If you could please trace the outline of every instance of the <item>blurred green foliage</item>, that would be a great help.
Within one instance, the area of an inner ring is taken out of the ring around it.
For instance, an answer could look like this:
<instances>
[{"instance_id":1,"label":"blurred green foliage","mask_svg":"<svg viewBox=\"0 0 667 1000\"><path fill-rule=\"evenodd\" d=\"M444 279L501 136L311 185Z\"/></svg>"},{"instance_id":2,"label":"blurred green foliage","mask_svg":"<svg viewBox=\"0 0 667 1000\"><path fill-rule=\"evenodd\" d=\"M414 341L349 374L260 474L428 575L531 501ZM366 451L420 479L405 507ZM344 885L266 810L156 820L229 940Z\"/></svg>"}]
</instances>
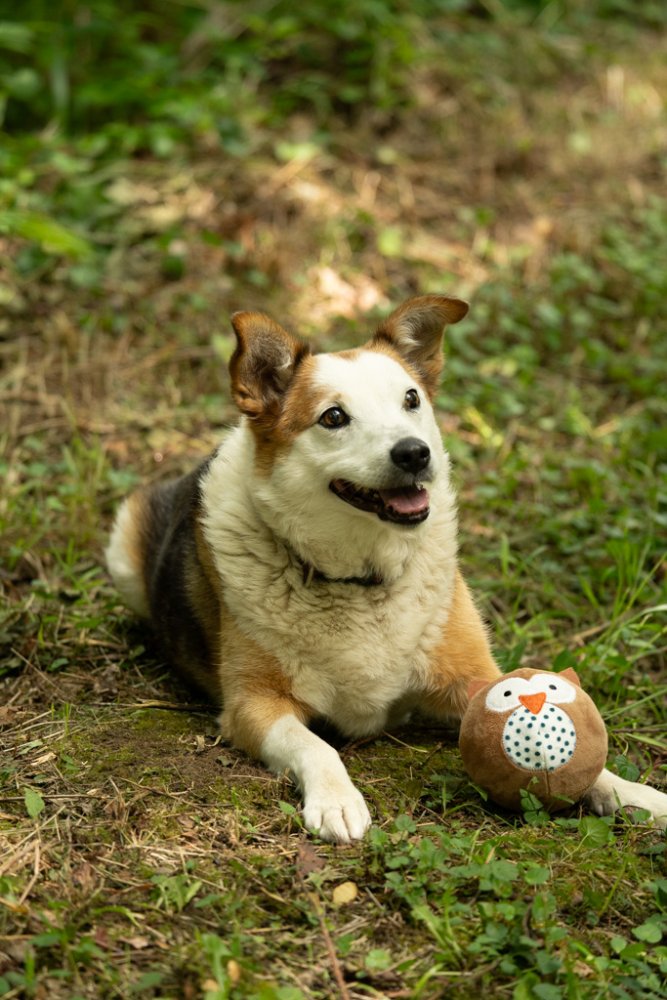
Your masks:
<instances>
[{"instance_id":1,"label":"blurred green foliage","mask_svg":"<svg viewBox=\"0 0 667 1000\"><path fill-rule=\"evenodd\" d=\"M650 1L637 6L623 0L600 0L586 5L573 0L305 0L296 6L291 0L121 0L26 0L22 4L0 0L0 232L20 237L35 247L15 263L19 271L30 272L41 265L41 254L61 254L79 261L89 256L98 231L113 220L116 209L104 198L104 170L124 157L153 157L167 160L190 146L232 157L245 157L296 113L304 113L315 126L309 141L326 146L333 121L364 120L379 134L417 101L418 71L427 66L453 94L469 91L476 111L486 103L511 104L516 95L507 80L521 81L525 89L555 81L574 66L557 39L582 24L620 36L632 27L667 22L667 5ZM279 157L293 159L301 147L285 141L277 150Z\"/></svg>"},{"instance_id":2,"label":"blurred green foliage","mask_svg":"<svg viewBox=\"0 0 667 1000\"><path fill-rule=\"evenodd\" d=\"M311 0L296 6L288 0L208 3L149 2L138 5L130 0L66 0L55 4L29 0L0 23L0 81L6 130L16 133L52 124L74 133L108 130L107 140L122 140L125 147L147 143L154 153L166 152L174 138L197 130L215 128L223 140L235 141L239 110L263 88L266 114L273 119L304 105L324 113L370 100L386 108L409 98L406 70L419 56L420 22L470 6L463 0ZM138 124L152 121L152 130L136 132Z\"/></svg>"},{"instance_id":3,"label":"blurred green foliage","mask_svg":"<svg viewBox=\"0 0 667 1000\"><path fill-rule=\"evenodd\" d=\"M585 5L568 0L304 0L298 5L288 0L188 0L148 0L140 5L130 0L25 0L21 3L0 3L0 110L6 132L15 135L51 125L71 134L97 133L96 146L109 144L131 153L146 148L154 154L168 155L177 139L212 129L232 152L240 140L244 113L273 123L300 107L322 115L369 106L388 109L411 101L410 69L426 56L434 38L440 43L463 25L462 15L502 26L516 19L542 22L550 30L585 17L607 16L639 23L665 23L667 12L660 2L633 4L626 0L603 0Z\"/></svg>"}]
</instances>

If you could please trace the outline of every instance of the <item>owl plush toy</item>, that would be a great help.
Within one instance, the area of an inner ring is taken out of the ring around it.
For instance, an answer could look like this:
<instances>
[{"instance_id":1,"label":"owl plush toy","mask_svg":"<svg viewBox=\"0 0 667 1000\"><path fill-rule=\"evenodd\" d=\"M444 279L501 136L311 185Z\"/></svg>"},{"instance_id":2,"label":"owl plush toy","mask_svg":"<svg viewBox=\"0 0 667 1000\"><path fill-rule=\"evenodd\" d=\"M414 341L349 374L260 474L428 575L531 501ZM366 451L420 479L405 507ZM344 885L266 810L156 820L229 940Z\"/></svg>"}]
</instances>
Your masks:
<instances>
[{"instance_id":1,"label":"owl plush toy","mask_svg":"<svg viewBox=\"0 0 667 1000\"><path fill-rule=\"evenodd\" d=\"M459 744L464 765L472 781L486 791L495 802L509 809L519 809L521 802L521 790L526 789L535 794L546 808L556 811L579 799L595 781L605 765L607 753L607 734L603 720L589 696L582 690L575 670L567 669L558 674L527 668L520 668L489 684L483 681L471 681L468 691L470 702L462 720Z\"/></svg>"}]
</instances>

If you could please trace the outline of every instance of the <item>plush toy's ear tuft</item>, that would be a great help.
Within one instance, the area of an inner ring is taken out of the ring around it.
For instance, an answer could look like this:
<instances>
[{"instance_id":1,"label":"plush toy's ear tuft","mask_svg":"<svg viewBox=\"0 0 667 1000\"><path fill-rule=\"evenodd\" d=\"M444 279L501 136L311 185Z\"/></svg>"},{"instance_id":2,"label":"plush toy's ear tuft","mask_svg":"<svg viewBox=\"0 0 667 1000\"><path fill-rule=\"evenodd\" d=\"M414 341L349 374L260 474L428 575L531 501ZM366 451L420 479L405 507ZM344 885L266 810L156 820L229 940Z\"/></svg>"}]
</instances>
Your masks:
<instances>
[{"instance_id":1,"label":"plush toy's ear tuft","mask_svg":"<svg viewBox=\"0 0 667 1000\"><path fill-rule=\"evenodd\" d=\"M573 668L567 668L561 671L559 675L565 678L578 687L581 687L581 683L579 678L576 672Z\"/></svg>"},{"instance_id":2,"label":"plush toy's ear tuft","mask_svg":"<svg viewBox=\"0 0 667 1000\"><path fill-rule=\"evenodd\" d=\"M488 685L488 681L481 679L475 679L469 682L467 692L469 701L471 701L473 697Z\"/></svg>"}]
</instances>

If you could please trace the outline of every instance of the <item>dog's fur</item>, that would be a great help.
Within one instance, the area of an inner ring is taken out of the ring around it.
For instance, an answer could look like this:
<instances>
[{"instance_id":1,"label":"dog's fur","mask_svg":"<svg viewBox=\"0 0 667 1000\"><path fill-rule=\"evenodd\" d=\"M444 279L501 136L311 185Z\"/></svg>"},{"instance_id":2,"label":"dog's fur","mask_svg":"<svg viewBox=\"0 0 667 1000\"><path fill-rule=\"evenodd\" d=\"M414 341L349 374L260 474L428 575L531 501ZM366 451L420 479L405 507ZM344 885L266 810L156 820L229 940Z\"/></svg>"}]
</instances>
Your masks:
<instances>
[{"instance_id":1,"label":"dog's fur","mask_svg":"<svg viewBox=\"0 0 667 1000\"><path fill-rule=\"evenodd\" d=\"M232 392L242 420L205 464L179 480L138 490L120 508L107 553L108 565L123 598L138 614L150 617L170 662L222 706L221 725L224 736L277 772L289 771L301 787L305 824L330 841L347 842L364 836L372 818L334 748L312 732L308 724L324 718L349 738L375 734L418 709L441 720L460 717L466 705L468 681L498 677L486 631L457 566L456 513L448 462L430 403L441 379L443 327L464 317L468 305L454 298L432 295L410 299L383 322L372 339L358 350L316 355L263 313L243 312L232 317L238 344L230 364ZM588 795L592 807L602 813L630 803L667 817L667 795L604 772Z\"/></svg>"}]
</instances>

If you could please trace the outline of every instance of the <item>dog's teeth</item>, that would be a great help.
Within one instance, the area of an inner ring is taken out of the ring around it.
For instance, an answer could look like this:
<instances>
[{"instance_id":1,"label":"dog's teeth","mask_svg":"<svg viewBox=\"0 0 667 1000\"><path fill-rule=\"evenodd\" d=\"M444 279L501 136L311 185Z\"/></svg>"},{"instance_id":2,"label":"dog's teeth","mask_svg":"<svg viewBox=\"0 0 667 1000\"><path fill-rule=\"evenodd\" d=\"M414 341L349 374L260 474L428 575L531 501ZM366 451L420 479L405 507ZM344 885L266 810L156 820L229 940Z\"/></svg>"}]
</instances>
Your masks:
<instances>
[{"instance_id":1,"label":"dog's teeth","mask_svg":"<svg viewBox=\"0 0 667 1000\"><path fill-rule=\"evenodd\" d=\"M419 491L421 491L423 489L423 485L420 481L416 481L415 484L415 488Z\"/></svg>"}]
</instances>

